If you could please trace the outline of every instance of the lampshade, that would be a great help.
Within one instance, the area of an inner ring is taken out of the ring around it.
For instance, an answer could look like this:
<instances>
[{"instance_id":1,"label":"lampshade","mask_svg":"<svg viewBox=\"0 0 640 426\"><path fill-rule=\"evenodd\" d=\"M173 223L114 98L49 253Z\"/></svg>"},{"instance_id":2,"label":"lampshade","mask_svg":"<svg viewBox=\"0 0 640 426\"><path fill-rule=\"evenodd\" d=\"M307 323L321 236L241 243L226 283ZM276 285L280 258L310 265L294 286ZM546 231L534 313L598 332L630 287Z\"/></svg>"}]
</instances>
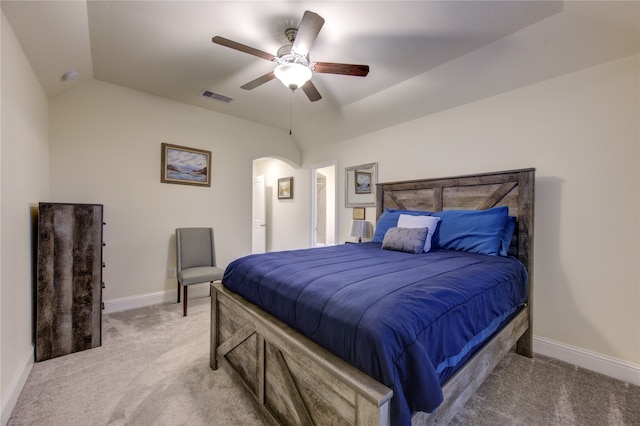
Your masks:
<instances>
[{"instance_id":1,"label":"lampshade","mask_svg":"<svg viewBox=\"0 0 640 426\"><path fill-rule=\"evenodd\" d=\"M350 235L354 237L358 237L358 240L360 243L362 238L372 238L373 228L370 222L362 220L353 220Z\"/></svg>"},{"instance_id":2,"label":"lampshade","mask_svg":"<svg viewBox=\"0 0 640 426\"><path fill-rule=\"evenodd\" d=\"M275 76L287 87L294 90L305 84L312 76L312 72L308 67L298 63L293 62L289 63L284 63L277 66L274 71Z\"/></svg>"}]
</instances>

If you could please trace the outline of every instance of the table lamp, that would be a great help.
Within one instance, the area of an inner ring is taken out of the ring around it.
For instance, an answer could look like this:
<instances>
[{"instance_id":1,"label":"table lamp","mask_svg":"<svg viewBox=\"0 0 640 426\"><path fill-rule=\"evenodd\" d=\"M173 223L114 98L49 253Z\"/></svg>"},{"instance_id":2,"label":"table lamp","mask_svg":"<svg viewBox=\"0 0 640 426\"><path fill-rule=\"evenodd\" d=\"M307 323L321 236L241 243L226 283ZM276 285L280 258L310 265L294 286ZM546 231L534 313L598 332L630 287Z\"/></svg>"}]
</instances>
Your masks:
<instances>
[{"instance_id":1,"label":"table lamp","mask_svg":"<svg viewBox=\"0 0 640 426\"><path fill-rule=\"evenodd\" d=\"M350 235L358 238L358 243L361 243L362 238L372 238L373 228L370 222L362 220L353 220Z\"/></svg>"}]
</instances>

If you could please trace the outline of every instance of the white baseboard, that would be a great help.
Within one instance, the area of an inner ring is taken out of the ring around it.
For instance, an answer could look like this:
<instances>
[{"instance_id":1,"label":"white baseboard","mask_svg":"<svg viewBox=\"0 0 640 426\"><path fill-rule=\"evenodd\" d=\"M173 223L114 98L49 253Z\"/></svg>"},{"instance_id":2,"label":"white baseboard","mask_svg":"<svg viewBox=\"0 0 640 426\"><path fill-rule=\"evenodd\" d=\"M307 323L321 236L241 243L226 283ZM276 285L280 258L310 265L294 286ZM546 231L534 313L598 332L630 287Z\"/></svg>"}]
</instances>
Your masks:
<instances>
[{"instance_id":1,"label":"white baseboard","mask_svg":"<svg viewBox=\"0 0 640 426\"><path fill-rule=\"evenodd\" d=\"M139 308L159 304L176 303L177 299L177 294L176 290L170 290L166 291L140 295L116 299L104 300L105 309L103 311L104 314ZM193 285L189 286L189 299L193 298L209 296L209 282L203 284Z\"/></svg>"},{"instance_id":2,"label":"white baseboard","mask_svg":"<svg viewBox=\"0 0 640 426\"><path fill-rule=\"evenodd\" d=\"M582 368L597 372L616 379L636 385L640 386L640 364L637 364L584 349L541 337L534 336L533 341L533 348L534 352L572 364Z\"/></svg>"},{"instance_id":3,"label":"white baseboard","mask_svg":"<svg viewBox=\"0 0 640 426\"><path fill-rule=\"evenodd\" d=\"M35 349L34 345L32 344L27 354L25 354L24 358L6 391L2 393L2 397L0 421L1 425L4 426L7 424L12 411L27 380L35 361L35 357L34 353Z\"/></svg>"}]
</instances>

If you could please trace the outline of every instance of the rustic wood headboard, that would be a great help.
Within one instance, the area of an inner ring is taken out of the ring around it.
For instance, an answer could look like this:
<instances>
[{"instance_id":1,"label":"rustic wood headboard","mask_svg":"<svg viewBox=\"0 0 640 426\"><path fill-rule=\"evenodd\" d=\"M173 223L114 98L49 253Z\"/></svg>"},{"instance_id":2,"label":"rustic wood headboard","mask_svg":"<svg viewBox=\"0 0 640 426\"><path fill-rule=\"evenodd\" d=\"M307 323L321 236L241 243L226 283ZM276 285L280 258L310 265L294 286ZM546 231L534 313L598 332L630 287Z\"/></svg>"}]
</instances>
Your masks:
<instances>
[{"instance_id":1,"label":"rustic wood headboard","mask_svg":"<svg viewBox=\"0 0 640 426\"><path fill-rule=\"evenodd\" d=\"M498 206L509 206L509 215L517 217L517 226L508 254L516 257L523 263L529 273L528 299L531 311L533 280L533 248L534 212L535 168L495 172L463 176L380 183L376 187L376 221L386 209L399 209L429 211L438 211L458 209L486 209Z\"/></svg>"}]
</instances>

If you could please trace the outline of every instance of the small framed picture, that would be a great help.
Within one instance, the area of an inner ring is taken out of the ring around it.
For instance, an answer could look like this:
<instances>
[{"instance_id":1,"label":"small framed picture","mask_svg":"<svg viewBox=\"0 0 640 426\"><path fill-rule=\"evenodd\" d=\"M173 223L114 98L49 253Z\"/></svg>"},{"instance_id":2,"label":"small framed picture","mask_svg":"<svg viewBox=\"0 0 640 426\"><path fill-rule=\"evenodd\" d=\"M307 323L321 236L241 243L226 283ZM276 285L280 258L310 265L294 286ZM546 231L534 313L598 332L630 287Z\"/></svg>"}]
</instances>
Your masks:
<instances>
[{"instance_id":1,"label":"small framed picture","mask_svg":"<svg viewBox=\"0 0 640 426\"><path fill-rule=\"evenodd\" d=\"M284 178L278 178L278 199L293 199L293 177L286 177Z\"/></svg>"},{"instance_id":2,"label":"small framed picture","mask_svg":"<svg viewBox=\"0 0 640 426\"><path fill-rule=\"evenodd\" d=\"M356 207L354 208L353 209L353 220L365 220L365 213L366 209L363 207Z\"/></svg>"},{"instance_id":3,"label":"small framed picture","mask_svg":"<svg viewBox=\"0 0 640 426\"><path fill-rule=\"evenodd\" d=\"M211 187L211 151L174 145L166 143L162 143L161 168L161 182L177 184L203 186Z\"/></svg>"},{"instance_id":4,"label":"small framed picture","mask_svg":"<svg viewBox=\"0 0 640 426\"><path fill-rule=\"evenodd\" d=\"M372 192L371 184L371 180L372 174L368 172L355 171L355 194L368 194Z\"/></svg>"}]
</instances>

